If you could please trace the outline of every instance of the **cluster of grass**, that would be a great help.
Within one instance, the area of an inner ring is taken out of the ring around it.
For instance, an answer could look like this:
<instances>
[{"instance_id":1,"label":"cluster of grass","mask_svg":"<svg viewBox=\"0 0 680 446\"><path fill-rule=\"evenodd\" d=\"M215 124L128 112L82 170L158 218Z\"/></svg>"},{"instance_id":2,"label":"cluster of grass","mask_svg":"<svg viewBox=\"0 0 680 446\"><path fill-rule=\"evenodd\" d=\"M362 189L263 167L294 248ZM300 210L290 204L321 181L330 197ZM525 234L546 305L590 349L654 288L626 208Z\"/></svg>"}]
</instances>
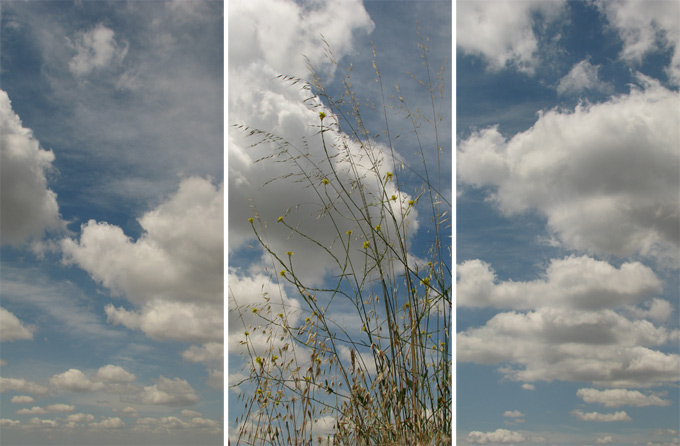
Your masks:
<instances>
[{"instance_id":1,"label":"cluster of grass","mask_svg":"<svg viewBox=\"0 0 680 446\"><path fill-rule=\"evenodd\" d=\"M298 297L299 305L284 305L284 301L265 294L264 305L252 308L235 306L229 310L255 317L258 323L247 327L240 342L247 352L246 380L230 385L253 389L238 396L244 407L235 444L309 445L314 444L361 445L415 445L450 444L452 413L451 386L451 296L452 292L450 226L446 216L452 205L441 194L442 171L431 172L425 158L440 154L437 102L442 93L443 69L432 79L429 69L427 39L420 39L421 54L426 72L422 80L412 76L429 95L430 113L409 109L398 88L388 106L374 52L374 65L382 103L370 111L384 116L384 143L378 143L364 123L361 106L351 83L351 64L343 81L344 93L334 99L325 89L320 76L310 67L312 82L281 76L281 80L308 90L314 97L307 105L318 113L318 141L324 155L311 156L306 143L302 148L269 132L238 126L273 151L262 162L284 161L293 167L290 175L314 191L322 210L314 217L336 233L328 240L318 240L286 213L271 223L284 226L291 238L307 242L336 266L329 285L314 285L297 272L294 252L277 252L267 238L267 223L257 215L249 219L256 237L271 258L277 280ZM407 121L423 165L410 166L396 154L388 114L393 110ZM416 213L424 210L432 215L419 215L417 220L430 219L427 247L412 253L413 223ZM337 308L350 309L356 329L347 329L347 322L334 319ZM421 142L426 131L437 146L427 153ZM327 48L328 59L337 65L331 51ZM240 296L230 296L233 303Z\"/></svg>"}]
</instances>

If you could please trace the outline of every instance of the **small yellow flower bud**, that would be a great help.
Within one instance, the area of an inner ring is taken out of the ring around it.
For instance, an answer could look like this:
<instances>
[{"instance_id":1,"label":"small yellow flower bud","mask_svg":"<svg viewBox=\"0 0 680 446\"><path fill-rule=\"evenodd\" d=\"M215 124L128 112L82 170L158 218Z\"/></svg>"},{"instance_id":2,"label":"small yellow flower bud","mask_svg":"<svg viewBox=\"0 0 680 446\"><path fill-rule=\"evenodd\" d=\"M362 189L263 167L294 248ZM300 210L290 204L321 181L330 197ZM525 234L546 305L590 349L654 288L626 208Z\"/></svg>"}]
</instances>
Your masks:
<instances>
[{"instance_id":1,"label":"small yellow flower bud","mask_svg":"<svg viewBox=\"0 0 680 446\"><path fill-rule=\"evenodd\" d=\"M390 172L387 172L386 175L386 180L389 181L393 176L394 175Z\"/></svg>"},{"instance_id":2,"label":"small yellow flower bud","mask_svg":"<svg viewBox=\"0 0 680 446\"><path fill-rule=\"evenodd\" d=\"M323 120L326 116L327 115L323 112L319 112L319 116L321 121L323 121Z\"/></svg>"},{"instance_id":3,"label":"small yellow flower bud","mask_svg":"<svg viewBox=\"0 0 680 446\"><path fill-rule=\"evenodd\" d=\"M415 201L413 200L409 200L408 203L409 206L413 206L415 203Z\"/></svg>"},{"instance_id":4,"label":"small yellow flower bud","mask_svg":"<svg viewBox=\"0 0 680 446\"><path fill-rule=\"evenodd\" d=\"M253 218L249 218L248 221L249 223L253 223L254 221L254 219Z\"/></svg>"},{"instance_id":5,"label":"small yellow flower bud","mask_svg":"<svg viewBox=\"0 0 680 446\"><path fill-rule=\"evenodd\" d=\"M285 276L286 275L286 271L285 270L281 270L280 274L281 276Z\"/></svg>"},{"instance_id":6,"label":"small yellow flower bud","mask_svg":"<svg viewBox=\"0 0 680 446\"><path fill-rule=\"evenodd\" d=\"M283 216L279 216L281 217L278 217L277 222L282 222L283 220Z\"/></svg>"},{"instance_id":7,"label":"small yellow flower bud","mask_svg":"<svg viewBox=\"0 0 680 446\"><path fill-rule=\"evenodd\" d=\"M380 225L376 225L375 228L376 231L380 231L381 226Z\"/></svg>"},{"instance_id":8,"label":"small yellow flower bud","mask_svg":"<svg viewBox=\"0 0 680 446\"><path fill-rule=\"evenodd\" d=\"M258 309L257 311L257 308L253 308L252 311L252 313L257 313Z\"/></svg>"},{"instance_id":9,"label":"small yellow flower bud","mask_svg":"<svg viewBox=\"0 0 680 446\"><path fill-rule=\"evenodd\" d=\"M351 230L349 230L346 232L348 236L352 236L350 235L354 232Z\"/></svg>"},{"instance_id":10,"label":"small yellow flower bud","mask_svg":"<svg viewBox=\"0 0 680 446\"><path fill-rule=\"evenodd\" d=\"M392 201L396 201L398 197L396 196L398 195L392 195L391 198Z\"/></svg>"},{"instance_id":11,"label":"small yellow flower bud","mask_svg":"<svg viewBox=\"0 0 680 446\"><path fill-rule=\"evenodd\" d=\"M369 241L365 241L363 244L363 248L365 249L369 247L370 246L370 242Z\"/></svg>"},{"instance_id":12,"label":"small yellow flower bud","mask_svg":"<svg viewBox=\"0 0 680 446\"><path fill-rule=\"evenodd\" d=\"M294 253L295 252L289 251L285 253L289 256L292 256Z\"/></svg>"},{"instance_id":13,"label":"small yellow flower bud","mask_svg":"<svg viewBox=\"0 0 680 446\"><path fill-rule=\"evenodd\" d=\"M329 184L329 180L325 178L322 181L322 182L324 185L328 185Z\"/></svg>"}]
</instances>

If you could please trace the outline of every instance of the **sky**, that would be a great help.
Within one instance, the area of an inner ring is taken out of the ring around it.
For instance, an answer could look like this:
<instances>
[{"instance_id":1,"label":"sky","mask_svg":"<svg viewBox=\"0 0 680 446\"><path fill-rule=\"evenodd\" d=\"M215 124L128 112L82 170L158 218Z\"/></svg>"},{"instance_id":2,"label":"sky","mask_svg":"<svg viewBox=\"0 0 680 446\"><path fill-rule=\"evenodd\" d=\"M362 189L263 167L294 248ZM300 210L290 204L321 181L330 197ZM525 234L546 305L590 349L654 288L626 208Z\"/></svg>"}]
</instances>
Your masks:
<instances>
[{"instance_id":1,"label":"sky","mask_svg":"<svg viewBox=\"0 0 680 446\"><path fill-rule=\"evenodd\" d=\"M8 2L2 2L0 70L1 211L0 284L0 419L3 444L222 444L224 429L223 365L224 303L224 7L222 2L92 2Z\"/></svg>"},{"instance_id":2,"label":"sky","mask_svg":"<svg viewBox=\"0 0 680 446\"><path fill-rule=\"evenodd\" d=\"M676 1L517 1L458 1L456 7L456 190L457 444L654 445L678 444L680 357L679 317L680 163L680 4Z\"/></svg>"},{"instance_id":3,"label":"sky","mask_svg":"<svg viewBox=\"0 0 680 446\"><path fill-rule=\"evenodd\" d=\"M300 308L299 296L279 282L247 219L255 216L275 252L295 251L295 267L305 281L322 286L334 275L333 266L274 223L283 215L323 240L331 232L311 216L318 207L314 196L288 176L290 165L257 160L268 152L232 124L273 132L318 154L315 138L322 101L303 102L310 94L276 76L309 77L308 60L333 96L341 94L344 71L352 62L352 83L358 97L380 104L372 62L374 45L389 104L402 95L413 110L430 108L428 97L408 73L424 78L416 21L429 42L431 69L445 68L442 94L439 98L442 197L456 205L455 240L456 294L456 444L678 445L680 345L679 325L680 177L680 7L676 1L413 1L253 1L147 2L3 2L0 32L1 222L0 243L0 417L3 444L127 444L219 444L243 414L238 395L254 390L244 385L223 389L222 355L227 355L229 385L244 379L243 332L257 320L250 314L223 316L225 253L229 307L261 307L264 292L291 309ZM409 242L418 263L432 234L426 208L416 206L409 218ZM403 135L395 149L405 164L421 163L408 122L390 110L390 129ZM432 133L422 132L429 170L437 166ZM360 328L350 313L336 307L332 316L357 333ZM380 114L366 112L366 124L377 135L385 127ZM416 179L404 174L403 200L417 196ZM333 52L337 66L327 59L321 34ZM328 429L333 421L325 418L317 430ZM226 23L230 46L223 46Z\"/></svg>"},{"instance_id":4,"label":"sky","mask_svg":"<svg viewBox=\"0 0 680 446\"><path fill-rule=\"evenodd\" d=\"M277 151L274 144L252 145L258 141L237 125L273 133L309 153L310 159L319 161L324 155L318 136L319 110L326 114L325 122L341 122L337 135L347 134L352 129L321 100L305 101L311 93L281 80L280 75L312 80L308 64L316 71L328 94L338 100L344 89L342 82L352 66L350 82L361 103L374 103L376 108L362 107L362 116L379 150L387 150L384 116L380 111L381 99L373 64L374 56L383 79L391 136L400 135L394 147L400 160L422 172L417 139L406 116L398 110L400 95L411 109L432 113L429 91L418 82L428 76L418 43L427 43L432 82L438 85L434 75L444 68L441 94L435 85L435 109L442 119L438 129L442 194L450 215L453 200L452 59L452 3L447 1L369 1L350 0L337 2L243 1L230 2L228 8L228 98L228 276L229 328L228 337L229 385L228 396L230 437L235 439L245 411L244 399L256 392L255 385L246 381L254 357L267 353L268 336L253 328L264 325L263 319L250 311L263 308L266 296L273 307L286 306L289 325L296 327L311 315L295 288L279 278L280 268L258 242L254 228L283 259L289 250L297 276L305 283L320 287L331 286L338 271L332 259L321 254L318 246L293 235L278 221L279 217L337 251L336 236L352 230L358 247L363 241L357 223L343 220L337 229L318 211L323 207L312 188L299 183L294 167L269 156ZM408 216L408 240L415 263L421 262L431 244L433 231L432 212L422 200ZM345 329L350 336L361 336L361 322L350 305L339 299L326 309L326 316ZM420 134L428 170L436 176L438 160L434 132L425 129ZM404 203L417 196L419 180L404 170L399 196ZM314 431L320 434L331 432L334 414L323 417ZM445 238L444 246L450 246L451 221L441 225ZM337 64L332 63L324 52L324 39ZM452 250L442 254L451 269ZM353 261L360 261L361 249L352 250ZM349 142L349 152L358 157L358 147ZM367 193L377 193L370 185ZM418 25L423 39L418 38Z\"/></svg>"}]
</instances>

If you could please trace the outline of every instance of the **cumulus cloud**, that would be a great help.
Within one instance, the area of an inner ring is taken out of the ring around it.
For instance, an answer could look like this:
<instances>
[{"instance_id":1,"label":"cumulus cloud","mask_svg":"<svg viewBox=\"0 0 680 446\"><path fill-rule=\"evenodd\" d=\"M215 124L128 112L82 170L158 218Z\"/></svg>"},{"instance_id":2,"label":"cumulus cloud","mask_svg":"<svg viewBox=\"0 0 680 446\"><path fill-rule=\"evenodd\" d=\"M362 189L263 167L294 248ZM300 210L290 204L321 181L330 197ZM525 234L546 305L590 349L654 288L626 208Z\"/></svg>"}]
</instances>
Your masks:
<instances>
[{"instance_id":1,"label":"cumulus cloud","mask_svg":"<svg viewBox=\"0 0 680 446\"><path fill-rule=\"evenodd\" d=\"M18 340L31 340L36 329L36 327L32 325L25 325L13 314L0 306L0 341L4 342Z\"/></svg>"},{"instance_id":2,"label":"cumulus cloud","mask_svg":"<svg viewBox=\"0 0 680 446\"><path fill-rule=\"evenodd\" d=\"M632 0L617 1L605 0L599 0L595 3L605 15L610 24L619 34L623 42L623 48L620 54L622 59L635 63L640 63L645 55L658 51L668 51L672 52L670 64L666 69L669 79L676 85L680 85L680 31L677 25L677 18L680 14L680 6L677 2L669 1L640 2Z\"/></svg>"},{"instance_id":3,"label":"cumulus cloud","mask_svg":"<svg viewBox=\"0 0 680 446\"><path fill-rule=\"evenodd\" d=\"M457 6L457 24L456 45L466 53L483 57L489 70L497 71L509 66L532 75L538 63L538 42L533 30L535 14L540 14L547 22L555 19L563 9L564 0L547 2L536 0L518 2L505 0L492 2L461 1Z\"/></svg>"},{"instance_id":4,"label":"cumulus cloud","mask_svg":"<svg viewBox=\"0 0 680 446\"><path fill-rule=\"evenodd\" d=\"M18 426L22 423L20 422L21 421L2 418L1 420L0 418L0 426L11 427Z\"/></svg>"},{"instance_id":5,"label":"cumulus cloud","mask_svg":"<svg viewBox=\"0 0 680 446\"><path fill-rule=\"evenodd\" d=\"M307 6L288 0L270 2L263 0L246 2L229 2L228 7L229 32L232 37L229 52L230 70L238 70L255 59L260 60L284 74L304 77L307 73L306 65L303 55L316 65L323 64L328 71L333 70L332 65L324 58L322 35L337 56L346 54L352 50L352 38L356 33L373 31L374 25L360 0L354 0L339 2L318 2Z\"/></svg>"},{"instance_id":6,"label":"cumulus cloud","mask_svg":"<svg viewBox=\"0 0 680 446\"><path fill-rule=\"evenodd\" d=\"M497 429L495 432L489 432L473 431L468 434L467 441L473 444L497 444L520 443L524 442L528 439L518 432L502 429Z\"/></svg>"},{"instance_id":7,"label":"cumulus cloud","mask_svg":"<svg viewBox=\"0 0 680 446\"><path fill-rule=\"evenodd\" d=\"M497 314L481 327L468 329L457 334L457 360L463 362L473 362L481 364L501 364L500 371L512 380L528 382L561 380L566 381L590 381L598 386L621 387L645 387L678 381L677 370L680 365L680 355L658 351L647 347L662 345L677 337L677 333L654 325L647 321L632 321L611 310L585 311L548 308L542 308L528 313L506 312Z\"/></svg>"},{"instance_id":8,"label":"cumulus cloud","mask_svg":"<svg viewBox=\"0 0 680 446\"><path fill-rule=\"evenodd\" d=\"M612 444L614 440L613 440L612 436L606 436L602 437L598 437L595 441L595 444Z\"/></svg>"},{"instance_id":9,"label":"cumulus cloud","mask_svg":"<svg viewBox=\"0 0 680 446\"><path fill-rule=\"evenodd\" d=\"M81 76L88 74L94 70L101 69L111 64L120 63L126 55L128 48L127 43L119 43L115 37L115 32L111 29L100 23L90 30L77 33L73 39L68 41L71 46L76 52L69 64L69 68L74 75Z\"/></svg>"},{"instance_id":10,"label":"cumulus cloud","mask_svg":"<svg viewBox=\"0 0 680 446\"><path fill-rule=\"evenodd\" d=\"M678 264L680 237L680 207L676 194L680 186L680 155L677 148L680 143L680 113L677 106L680 94L665 88L652 79L639 75L640 88L632 87L631 93L614 97L608 101L592 105L580 105L570 112L555 109L540 113L534 126L508 140L494 127L478 131L460 143L457 153L458 182L474 186L491 186L494 190L490 197L507 216L534 209L547 217L547 227L566 248L585 252L626 257L638 254L674 265Z\"/></svg>"},{"instance_id":11,"label":"cumulus cloud","mask_svg":"<svg viewBox=\"0 0 680 446\"><path fill-rule=\"evenodd\" d=\"M646 395L637 390L619 389L613 389L599 390L591 388L582 388L577 391L577 396L587 403L595 403L602 404L606 407L612 407L629 406L636 407L659 406L667 406L671 404L671 400L665 400L656 395L650 394Z\"/></svg>"},{"instance_id":12,"label":"cumulus cloud","mask_svg":"<svg viewBox=\"0 0 680 446\"><path fill-rule=\"evenodd\" d=\"M207 179L192 177L182 180L177 192L159 206L143 215L138 221L145 232L134 242L119 227L91 220L81 228L80 240L63 239L64 262L82 267L97 281L111 290L112 294L123 296L141 309L137 311L109 305L105 308L110 323L123 325L131 329L140 329L153 338L200 342L216 341L223 339L223 186L215 186Z\"/></svg>"},{"instance_id":13,"label":"cumulus cloud","mask_svg":"<svg viewBox=\"0 0 680 446\"><path fill-rule=\"evenodd\" d=\"M181 353L182 358L188 361L205 363L222 362L224 355L224 347L222 343L212 342L199 346L193 345L188 349Z\"/></svg>"},{"instance_id":14,"label":"cumulus cloud","mask_svg":"<svg viewBox=\"0 0 680 446\"><path fill-rule=\"evenodd\" d=\"M352 52L352 36L359 30L371 31L372 25L360 1L317 3L308 8L289 1L270 4L262 11L260 2L229 3L230 33L238 37L230 50L230 85L239 86L229 91L229 122L269 131L294 144L304 144L309 156L305 166L317 178L320 187L322 176L331 176L318 133L319 119L318 111L309 109L322 105L320 101L308 101L308 92L275 79L281 73L309 77L300 53L304 53L317 70L327 74L336 68L323 56L323 45L299 42L318 42L316 38L321 31L337 59ZM283 225L274 225L279 216L285 216L288 223L315 240L334 240L352 229L357 237L361 233L356 222L337 217L338 231L323 214L325 205L312 187L305 187L288 174L300 174L294 164L277 162L254 162L278 149L269 144L250 147L254 140L247 138L247 133L234 128L229 135L229 191L230 221L229 253L234 253L255 239L253 228L246 218L257 215L256 227L267 225L267 239L274 252L295 251L295 269L304 282L318 284L337 266L332 259L316 255L317 245L304 238L290 235L290 230ZM359 148L348 140L346 148L336 132L330 130L324 135L342 181L353 180L348 164L339 160L347 156L346 150L357 156ZM417 229L417 213L413 210L407 221L410 231ZM411 197L406 193L389 190L405 205ZM366 181L366 193L370 195L378 192L371 181ZM371 174L364 156L364 166L359 166L359 175ZM333 250L342 255L342 241L333 244ZM324 168L326 173L314 171L311 161ZM289 17L282 32L280 28L282 17ZM335 184L331 183L327 189L333 197ZM359 248L364 241L356 237L353 241ZM329 125L335 118L326 110ZM279 180L264 187L263 183L273 179ZM276 46L264 43L275 40ZM361 250L350 250L352 256ZM258 260L268 264L266 257ZM295 147L288 146L294 155ZM276 23L276 27L263 26Z\"/></svg>"},{"instance_id":15,"label":"cumulus cloud","mask_svg":"<svg viewBox=\"0 0 680 446\"><path fill-rule=\"evenodd\" d=\"M535 390L535 386L531 384L525 383L520 387L525 390Z\"/></svg>"},{"instance_id":16,"label":"cumulus cloud","mask_svg":"<svg viewBox=\"0 0 680 446\"><path fill-rule=\"evenodd\" d=\"M115 393L127 393L133 391L135 387L130 385L136 379L135 375L118 366L111 365L107 365L98 369L97 372L89 376L77 369L70 369L60 374L54 375L49 379L50 385L59 390L63 390L81 392L88 392L105 390Z\"/></svg>"},{"instance_id":17,"label":"cumulus cloud","mask_svg":"<svg viewBox=\"0 0 680 446\"><path fill-rule=\"evenodd\" d=\"M130 329L140 329L148 336L154 339L196 342L209 342L223 339L223 314L217 311L216 305L179 302L170 302L163 300L156 300L143 305L139 311L131 311L121 307L117 308L110 304L105 307L107 321L115 325L122 325Z\"/></svg>"},{"instance_id":18,"label":"cumulus cloud","mask_svg":"<svg viewBox=\"0 0 680 446\"><path fill-rule=\"evenodd\" d=\"M34 402L34 398L30 396L22 395L18 395L20 396L14 396L10 399L12 403L21 404L27 404L32 403Z\"/></svg>"},{"instance_id":19,"label":"cumulus cloud","mask_svg":"<svg viewBox=\"0 0 680 446\"><path fill-rule=\"evenodd\" d=\"M101 382L94 382L81 371L77 369L70 369L65 372L53 376L48 380L52 386L59 390L65 390L81 392L104 390L105 385Z\"/></svg>"},{"instance_id":20,"label":"cumulus cloud","mask_svg":"<svg viewBox=\"0 0 680 446\"><path fill-rule=\"evenodd\" d=\"M120 383L128 383L132 382L136 380L136 376L134 374L127 371L123 368L119 366L107 365L100 368L97 372L95 376L99 380L107 382Z\"/></svg>"},{"instance_id":21,"label":"cumulus cloud","mask_svg":"<svg viewBox=\"0 0 680 446\"><path fill-rule=\"evenodd\" d=\"M605 414L597 412L593 412L585 413L580 410L574 410L570 413L575 416L579 419L583 421L609 422L624 421L628 422L633 420L626 414L625 410L613 413L609 413Z\"/></svg>"},{"instance_id":22,"label":"cumulus cloud","mask_svg":"<svg viewBox=\"0 0 680 446\"><path fill-rule=\"evenodd\" d=\"M513 410L511 411L505 411L503 415L504 417L517 418L521 418L525 416L523 413L517 410Z\"/></svg>"},{"instance_id":23,"label":"cumulus cloud","mask_svg":"<svg viewBox=\"0 0 680 446\"><path fill-rule=\"evenodd\" d=\"M194 404L199 401L199 397L189 383L185 380L178 378L169 379L162 376L161 375L153 386L145 386L140 396L141 403L148 404L174 406L181 406Z\"/></svg>"},{"instance_id":24,"label":"cumulus cloud","mask_svg":"<svg viewBox=\"0 0 680 446\"><path fill-rule=\"evenodd\" d=\"M660 322L667 321L673 313L674 309L671 303L666 300L659 298L655 298L642 304L642 308L634 306L630 306L626 307L626 311L634 317L641 319L649 319Z\"/></svg>"},{"instance_id":25,"label":"cumulus cloud","mask_svg":"<svg viewBox=\"0 0 680 446\"><path fill-rule=\"evenodd\" d=\"M296 299L288 297L284 288L263 274L256 274L249 276L231 272L228 277L229 281L229 328L228 347L231 353L244 351L244 347L240 343L244 337L244 332L249 330L253 327L261 324L261 315L252 312L252 308L261 309L265 303L265 297L271 299L266 303L272 307L270 312L273 317L281 313L285 314L287 326L296 327L300 318L300 304ZM251 340L257 350L265 348L267 344L265 335L253 332Z\"/></svg>"},{"instance_id":26,"label":"cumulus cloud","mask_svg":"<svg viewBox=\"0 0 680 446\"><path fill-rule=\"evenodd\" d=\"M89 272L94 279L117 295L123 295L132 302L142 303L158 299L170 299L178 301L203 301L218 302L222 299L223 191L208 180L196 176L182 180L177 192L156 208L146 213L138 220L145 233L134 242L119 227L91 220L81 228L80 240L64 239L62 243L65 262L77 265Z\"/></svg>"},{"instance_id":27,"label":"cumulus cloud","mask_svg":"<svg viewBox=\"0 0 680 446\"><path fill-rule=\"evenodd\" d=\"M157 418L148 417L140 418L137 421L134 430L138 431L157 432L179 429L197 428L206 429L204 428L211 429L213 433L217 433L221 431L221 427L220 423L214 420L207 419L200 417L193 417L191 420L185 421L173 416Z\"/></svg>"},{"instance_id":28,"label":"cumulus cloud","mask_svg":"<svg viewBox=\"0 0 680 446\"><path fill-rule=\"evenodd\" d=\"M5 91L0 90L0 218L0 238L3 244L18 246L31 239L38 239L43 235L45 230L65 230L65 223L61 220L55 193L47 187L46 173L52 169L52 163L55 158L53 152L42 149L30 129L24 127L18 115L13 111L10 99Z\"/></svg>"},{"instance_id":29,"label":"cumulus cloud","mask_svg":"<svg viewBox=\"0 0 680 446\"><path fill-rule=\"evenodd\" d=\"M599 65L592 65L588 60L584 60L574 65L568 74L561 78L556 88L559 95L571 94L577 94L585 90L596 91L608 91L612 89L611 85L604 82L599 79Z\"/></svg>"},{"instance_id":30,"label":"cumulus cloud","mask_svg":"<svg viewBox=\"0 0 680 446\"><path fill-rule=\"evenodd\" d=\"M181 411L181 413L182 417L191 418L203 417L201 416L203 415L199 412L193 410L185 409Z\"/></svg>"},{"instance_id":31,"label":"cumulus cloud","mask_svg":"<svg viewBox=\"0 0 680 446\"><path fill-rule=\"evenodd\" d=\"M121 419L117 417L102 417L102 420L98 422L93 422L88 425L91 427L97 429L119 429L125 427L125 423Z\"/></svg>"},{"instance_id":32,"label":"cumulus cloud","mask_svg":"<svg viewBox=\"0 0 680 446\"><path fill-rule=\"evenodd\" d=\"M67 416L65 420L65 421L69 423L73 422L74 423L78 423L93 422L95 418L93 415L89 414L82 413L78 413L76 414L72 414Z\"/></svg>"},{"instance_id":33,"label":"cumulus cloud","mask_svg":"<svg viewBox=\"0 0 680 446\"><path fill-rule=\"evenodd\" d=\"M43 395L48 393L48 389L44 386L21 378L8 378L0 377L0 392L3 393L7 391L13 391L29 393L39 395Z\"/></svg>"},{"instance_id":34,"label":"cumulus cloud","mask_svg":"<svg viewBox=\"0 0 680 446\"><path fill-rule=\"evenodd\" d=\"M35 406L30 409L21 409L16 411L16 414L21 415L39 415L53 413L67 413L75 411L75 406L66 404L53 404L47 406L44 408L37 406Z\"/></svg>"},{"instance_id":35,"label":"cumulus cloud","mask_svg":"<svg viewBox=\"0 0 680 446\"><path fill-rule=\"evenodd\" d=\"M457 305L464 307L487 307L525 309L545 307L555 307L594 310L638 302L662 290L661 282L650 268L638 262L625 263L618 268L612 266L607 262L596 260L587 256L572 256L562 259L552 259L541 279L525 282L505 281L498 283L494 272L489 264L479 260L467 260L457 267Z\"/></svg>"}]
</instances>

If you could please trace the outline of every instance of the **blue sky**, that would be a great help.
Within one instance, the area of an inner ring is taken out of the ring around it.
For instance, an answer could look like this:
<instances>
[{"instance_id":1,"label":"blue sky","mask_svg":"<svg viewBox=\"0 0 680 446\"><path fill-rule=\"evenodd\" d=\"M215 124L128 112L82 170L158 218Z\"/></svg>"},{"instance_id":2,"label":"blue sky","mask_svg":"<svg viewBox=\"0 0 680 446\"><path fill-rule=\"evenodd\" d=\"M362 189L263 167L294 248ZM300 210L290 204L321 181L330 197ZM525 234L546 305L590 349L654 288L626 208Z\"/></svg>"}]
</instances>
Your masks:
<instances>
[{"instance_id":1,"label":"blue sky","mask_svg":"<svg viewBox=\"0 0 680 446\"><path fill-rule=\"evenodd\" d=\"M678 277L680 156L680 37L678 33L680 6L674 1L616 2L458 1L456 22L457 258L457 444L602 444L635 445L678 444L679 394Z\"/></svg>"},{"instance_id":2,"label":"blue sky","mask_svg":"<svg viewBox=\"0 0 680 446\"><path fill-rule=\"evenodd\" d=\"M224 9L221 2L2 2L0 113L2 135L1 360L2 444L221 444L223 433L223 241Z\"/></svg>"}]
</instances>

